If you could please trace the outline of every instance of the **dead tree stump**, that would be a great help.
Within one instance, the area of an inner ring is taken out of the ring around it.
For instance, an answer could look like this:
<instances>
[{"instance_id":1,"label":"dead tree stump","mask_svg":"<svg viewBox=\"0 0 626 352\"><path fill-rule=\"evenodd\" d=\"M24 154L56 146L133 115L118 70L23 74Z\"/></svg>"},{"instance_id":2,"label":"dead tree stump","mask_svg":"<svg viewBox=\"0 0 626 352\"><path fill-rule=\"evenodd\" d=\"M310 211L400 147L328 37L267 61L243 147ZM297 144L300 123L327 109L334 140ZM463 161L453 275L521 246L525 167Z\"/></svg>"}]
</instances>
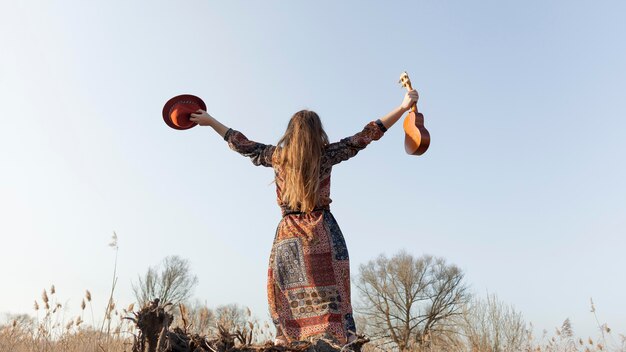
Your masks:
<instances>
[{"instance_id":1,"label":"dead tree stump","mask_svg":"<svg viewBox=\"0 0 626 352\"><path fill-rule=\"evenodd\" d=\"M139 332L135 337L132 349L133 352L354 352L360 352L363 345L370 340L366 337L361 335L353 342L342 347L324 337L313 341L296 341L287 346L277 346L270 342L260 345L252 345L249 339L245 339L240 331L233 334L221 326L218 326L218 334L213 338L189 334L179 327L169 330L174 317L164 309L171 304L160 305L160 299L156 299L137 312L133 312L134 317L126 317L137 325ZM239 345L235 346L238 339Z\"/></svg>"}]
</instances>

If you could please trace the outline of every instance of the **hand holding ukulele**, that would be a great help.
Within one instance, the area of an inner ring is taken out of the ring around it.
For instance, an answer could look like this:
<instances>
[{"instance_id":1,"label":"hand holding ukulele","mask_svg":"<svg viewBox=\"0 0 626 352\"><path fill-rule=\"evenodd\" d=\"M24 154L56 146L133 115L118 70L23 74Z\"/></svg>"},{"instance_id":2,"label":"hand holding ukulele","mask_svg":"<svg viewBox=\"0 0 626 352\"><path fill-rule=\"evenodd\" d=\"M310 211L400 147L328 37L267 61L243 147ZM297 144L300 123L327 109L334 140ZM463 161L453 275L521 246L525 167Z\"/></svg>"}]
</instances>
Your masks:
<instances>
[{"instance_id":1,"label":"hand holding ukulele","mask_svg":"<svg viewBox=\"0 0 626 352\"><path fill-rule=\"evenodd\" d=\"M413 89L413 90L408 91L405 95L404 99L401 105L401 108L403 108L405 112L409 110L413 105L416 105L419 98L419 95L417 91Z\"/></svg>"}]
</instances>

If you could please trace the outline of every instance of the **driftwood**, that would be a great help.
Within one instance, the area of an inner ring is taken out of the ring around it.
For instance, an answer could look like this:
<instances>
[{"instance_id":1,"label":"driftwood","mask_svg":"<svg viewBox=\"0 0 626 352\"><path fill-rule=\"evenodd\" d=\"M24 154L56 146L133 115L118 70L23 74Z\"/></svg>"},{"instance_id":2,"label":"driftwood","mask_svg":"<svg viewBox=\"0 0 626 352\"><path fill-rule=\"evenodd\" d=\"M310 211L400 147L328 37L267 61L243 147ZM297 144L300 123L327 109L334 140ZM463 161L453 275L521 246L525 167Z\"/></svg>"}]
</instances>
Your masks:
<instances>
[{"instance_id":1,"label":"driftwood","mask_svg":"<svg viewBox=\"0 0 626 352\"><path fill-rule=\"evenodd\" d=\"M177 327L170 329L174 317L164 309L171 304L161 305L158 298L137 312L133 312L133 317L126 317L137 325L139 332L135 337L132 349L133 352L346 352L351 351L360 352L363 345L370 340L362 334L353 342L343 346L338 345L333 341L323 338L312 341L296 341L286 346L278 346L269 341L262 345L251 344L251 333L247 336L240 331L230 332L222 326L218 326L218 332L216 336L210 337L187 333L184 329Z\"/></svg>"}]
</instances>

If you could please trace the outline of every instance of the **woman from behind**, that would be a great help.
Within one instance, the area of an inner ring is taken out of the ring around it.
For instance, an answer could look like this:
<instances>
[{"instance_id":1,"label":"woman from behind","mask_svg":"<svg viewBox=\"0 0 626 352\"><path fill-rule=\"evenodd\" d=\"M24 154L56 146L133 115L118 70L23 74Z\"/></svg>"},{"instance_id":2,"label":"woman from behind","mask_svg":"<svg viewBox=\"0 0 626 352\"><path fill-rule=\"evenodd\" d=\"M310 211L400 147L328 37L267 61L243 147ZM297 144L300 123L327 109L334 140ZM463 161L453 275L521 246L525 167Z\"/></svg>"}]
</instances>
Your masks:
<instances>
[{"instance_id":1,"label":"woman from behind","mask_svg":"<svg viewBox=\"0 0 626 352\"><path fill-rule=\"evenodd\" d=\"M277 227L269 259L267 279L267 295L270 315L276 328L276 344L287 344L292 341L307 340L323 337L343 345L354 340L356 328L352 312L350 288L350 265L346 242L338 224L330 210L330 179L332 167L354 156L371 142L380 139L384 134L418 99L418 93L413 90L406 94L402 103L382 118L369 122L359 133L330 144L318 115L314 111L304 110L295 113L290 119L285 133L275 146L252 141L240 132L225 126L201 109L191 117L192 121L204 126L210 126L227 141L230 148L251 159L254 164L273 168L276 187L277 201L281 210L282 218Z\"/></svg>"}]
</instances>

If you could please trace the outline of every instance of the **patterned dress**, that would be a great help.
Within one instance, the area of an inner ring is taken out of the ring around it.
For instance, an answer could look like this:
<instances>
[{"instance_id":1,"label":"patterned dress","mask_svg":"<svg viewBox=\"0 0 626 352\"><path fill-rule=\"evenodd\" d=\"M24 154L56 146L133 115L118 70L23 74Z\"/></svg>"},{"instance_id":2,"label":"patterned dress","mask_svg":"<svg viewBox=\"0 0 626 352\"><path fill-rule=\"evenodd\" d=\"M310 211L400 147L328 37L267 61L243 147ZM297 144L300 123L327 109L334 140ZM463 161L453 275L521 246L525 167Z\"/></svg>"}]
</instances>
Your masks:
<instances>
[{"instance_id":1,"label":"patterned dress","mask_svg":"<svg viewBox=\"0 0 626 352\"><path fill-rule=\"evenodd\" d=\"M352 311L350 291L350 272L348 251L341 231L329 208L330 201L330 182L331 170L333 166L354 156L371 142L382 137L386 129L380 120L368 122L362 131L327 146L321 160L319 198L315 208L311 213L301 213L288 208L281 198L281 191L284 187L284 173L278 166L274 166L273 155L276 147L255 142L248 139L239 131L229 129L224 137L230 148L247 157L251 158L254 165L274 168L277 199L283 217L277 227L269 260L267 283L267 295L270 314L277 331L277 337L287 341L302 340L312 337L327 337L343 344L348 343L351 333L356 331Z\"/></svg>"}]
</instances>

